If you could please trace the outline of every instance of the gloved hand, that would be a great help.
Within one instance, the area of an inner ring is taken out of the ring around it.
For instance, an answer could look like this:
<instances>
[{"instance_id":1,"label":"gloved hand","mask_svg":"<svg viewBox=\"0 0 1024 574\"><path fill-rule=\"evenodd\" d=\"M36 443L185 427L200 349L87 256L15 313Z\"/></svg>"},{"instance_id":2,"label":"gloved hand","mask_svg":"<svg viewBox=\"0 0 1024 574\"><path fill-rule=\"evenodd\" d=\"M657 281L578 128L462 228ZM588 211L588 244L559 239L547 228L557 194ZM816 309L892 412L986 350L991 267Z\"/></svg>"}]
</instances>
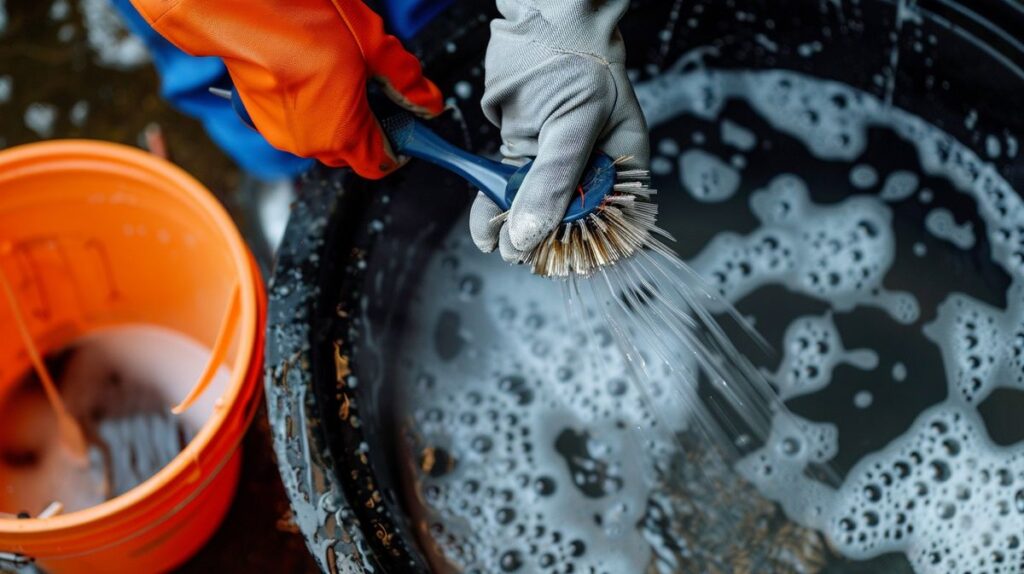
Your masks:
<instances>
[{"instance_id":1,"label":"gloved hand","mask_svg":"<svg viewBox=\"0 0 1024 574\"><path fill-rule=\"evenodd\" d=\"M487 253L498 247L505 261L519 262L560 224L595 147L614 157L632 157L621 169L647 169L650 155L647 126L625 69L625 50L617 25L629 4L629 0L497 0L503 19L495 19L485 62L486 87L482 102L486 117L501 130L504 161L517 164L536 157L504 223L493 221L502 209L480 193L472 207L470 223L472 237L479 248Z\"/></svg>"},{"instance_id":2,"label":"gloved hand","mask_svg":"<svg viewBox=\"0 0 1024 574\"><path fill-rule=\"evenodd\" d=\"M236 89L256 127L274 147L336 167L351 166L361 177L380 178L400 165L369 106L366 85L371 78L381 82L387 94L401 106L423 117L433 117L443 112L443 99L437 87L424 77L418 60L404 49L396 38L385 33L381 18L359 0L131 0L152 27L184 51L196 55L213 55L223 58Z\"/></svg>"}]
</instances>

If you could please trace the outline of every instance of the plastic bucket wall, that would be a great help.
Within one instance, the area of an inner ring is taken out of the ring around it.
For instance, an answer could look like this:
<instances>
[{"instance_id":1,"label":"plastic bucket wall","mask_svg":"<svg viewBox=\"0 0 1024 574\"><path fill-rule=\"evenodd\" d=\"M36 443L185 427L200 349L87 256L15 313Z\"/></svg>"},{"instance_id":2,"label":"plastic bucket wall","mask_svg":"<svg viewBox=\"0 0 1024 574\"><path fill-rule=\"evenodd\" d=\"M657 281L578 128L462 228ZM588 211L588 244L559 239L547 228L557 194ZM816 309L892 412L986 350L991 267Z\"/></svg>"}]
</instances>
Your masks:
<instances>
[{"instance_id":1,"label":"plastic bucket wall","mask_svg":"<svg viewBox=\"0 0 1024 574\"><path fill-rule=\"evenodd\" d=\"M0 264L14 286L34 338L42 353L58 350L90 331L123 324L150 324L172 329L212 348L234 285L240 285L241 316L227 363L231 372L230 382L209 419L185 450L161 471L125 495L88 509L49 519L0 520L0 552L22 555L49 572L166 571L187 559L205 543L222 520L236 489L240 465L239 443L259 403L266 300L258 270L229 216L203 186L175 166L132 148L99 142L57 141L14 148L0 154ZM0 304L0 397L30 366L9 308Z\"/></svg>"}]
</instances>

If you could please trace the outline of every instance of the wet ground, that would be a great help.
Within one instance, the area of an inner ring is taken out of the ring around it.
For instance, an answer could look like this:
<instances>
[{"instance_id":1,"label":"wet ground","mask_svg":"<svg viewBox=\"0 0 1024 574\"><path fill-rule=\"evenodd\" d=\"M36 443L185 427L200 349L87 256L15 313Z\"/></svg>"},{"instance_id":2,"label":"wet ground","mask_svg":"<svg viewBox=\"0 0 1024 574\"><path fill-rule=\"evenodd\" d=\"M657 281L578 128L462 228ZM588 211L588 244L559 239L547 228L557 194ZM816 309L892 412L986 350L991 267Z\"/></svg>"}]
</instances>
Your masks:
<instances>
[{"instance_id":1,"label":"wet ground","mask_svg":"<svg viewBox=\"0 0 1024 574\"><path fill-rule=\"evenodd\" d=\"M211 143L198 123L172 110L158 95L158 80L139 44L127 35L104 0L0 0L0 148L57 138L91 138L145 147L147 130L161 135L171 160L202 181L246 227L235 192L241 175L228 158ZM271 453L269 434L262 411L245 440L243 476L238 495L223 525L209 544L180 571L187 572L315 572L301 537L293 531L285 498Z\"/></svg>"},{"instance_id":2,"label":"wet ground","mask_svg":"<svg viewBox=\"0 0 1024 574\"><path fill-rule=\"evenodd\" d=\"M159 125L172 160L201 181L222 199L228 196L240 177L230 160L211 143L198 123L172 110L158 95L158 80L137 40L128 37L105 0L4 0L5 16L0 16L0 146L4 147L56 138L92 138L134 145L141 144L146 126Z\"/></svg>"}]
</instances>

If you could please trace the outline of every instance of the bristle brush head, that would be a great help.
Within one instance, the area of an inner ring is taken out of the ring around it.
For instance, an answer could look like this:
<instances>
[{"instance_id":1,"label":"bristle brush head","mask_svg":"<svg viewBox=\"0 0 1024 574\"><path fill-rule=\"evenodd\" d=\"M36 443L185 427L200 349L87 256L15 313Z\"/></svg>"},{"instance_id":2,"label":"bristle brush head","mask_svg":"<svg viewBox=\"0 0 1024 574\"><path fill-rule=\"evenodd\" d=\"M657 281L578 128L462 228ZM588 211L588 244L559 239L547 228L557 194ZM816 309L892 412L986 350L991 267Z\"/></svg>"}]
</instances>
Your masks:
<instances>
[{"instance_id":1,"label":"bristle brush head","mask_svg":"<svg viewBox=\"0 0 1024 574\"><path fill-rule=\"evenodd\" d=\"M524 262L530 265L535 274L554 278L587 277L599 269L629 258L644 248L664 248L663 244L654 235L667 235L657 227L657 205L648 201L655 192L649 188L650 173L645 169L618 169L628 158L614 159L604 154L596 154L582 180L579 195L574 197L561 224L527 256Z\"/></svg>"}]
</instances>

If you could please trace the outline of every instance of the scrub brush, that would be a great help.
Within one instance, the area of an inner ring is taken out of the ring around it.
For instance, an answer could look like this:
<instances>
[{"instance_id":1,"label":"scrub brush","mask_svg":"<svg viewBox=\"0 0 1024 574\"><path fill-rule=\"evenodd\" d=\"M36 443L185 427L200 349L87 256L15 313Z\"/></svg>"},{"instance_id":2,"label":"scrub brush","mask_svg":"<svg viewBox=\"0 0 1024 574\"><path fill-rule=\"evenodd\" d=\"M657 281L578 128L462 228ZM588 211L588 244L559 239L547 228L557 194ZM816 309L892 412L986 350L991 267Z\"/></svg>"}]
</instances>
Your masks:
<instances>
[{"instance_id":1,"label":"scrub brush","mask_svg":"<svg viewBox=\"0 0 1024 574\"><path fill-rule=\"evenodd\" d=\"M674 241L669 234L657 226L658 206L649 200L657 192L649 187L650 172L640 169L618 169L629 157L616 159L597 151L592 156L577 189L577 196L572 200L560 225L528 254L523 263L530 265L534 274L555 278L589 277L596 271L627 259L647 248L673 258L675 253L658 237ZM451 171L478 188L503 210L495 221L503 221L533 162L520 166L511 166L472 154L448 142L407 112L399 111L386 116L381 125L397 154L422 159ZM212 94L230 100L233 108L243 121L255 129L254 123L236 92L230 89L210 88Z\"/></svg>"},{"instance_id":2,"label":"scrub brush","mask_svg":"<svg viewBox=\"0 0 1024 574\"><path fill-rule=\"evenodd\" d=\"M650 175L647 170L636 169L620 170L619 166L630 158L615 159L601 152L595 152L560 225L523 260L537 275L556 278L588 277L598 270L629 258L645 248L651 248L662 253L671 251L658 236L671 241L671 236L657 226L657 205L649 200L656 192L649 187ZM504 211L494 221L504 221L518 191L531 167L532 161L518 167L500 163L472 154L449 143L410 114L399 111L380 122L396 153L425 160L453 172L478 188Z\"/></svg>"}]
</instances>

